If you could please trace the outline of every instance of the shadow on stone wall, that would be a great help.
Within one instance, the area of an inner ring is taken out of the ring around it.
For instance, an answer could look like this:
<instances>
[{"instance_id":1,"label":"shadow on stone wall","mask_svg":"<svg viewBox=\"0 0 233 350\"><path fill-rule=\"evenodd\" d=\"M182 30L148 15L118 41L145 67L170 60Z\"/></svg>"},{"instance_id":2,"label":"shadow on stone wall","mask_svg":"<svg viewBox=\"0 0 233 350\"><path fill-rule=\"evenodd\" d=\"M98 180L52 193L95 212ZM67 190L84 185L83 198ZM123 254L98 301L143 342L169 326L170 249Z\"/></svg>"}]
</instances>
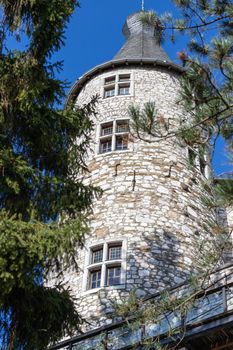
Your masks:
<instances>
[{"instance_id":1,"label":"shadow on stone wall","mask_svg":"<svg viewBox=\"0 0 233 350\"><path fill-rule=\"evenodd\" d=\"M133 243L131 251L128 257L127 272L127 283L126 288L127 290L136 289L138 296L145 297L158 292L166 288L170 288L184 281L193 273L194 269L192 263L193 257L190 252L190 249L182 238L182 236L170 231L156 228L154 234L143 233L140 242Z\"/></svg>"},{"instance_id":2,"label":"shadow on stone wall","mask_svg":"<svg viewBox=\"0 0 233 350\"><path fill-rule=\"evenodd\" d=\"M130 291L135 290L137 296L143 298L149 297L157 293L186 281L195 269L192 263L193 256L189 256L190 247L182 240L182 236L178 237L178 235L173 232L161 229L155 229L154 234L145 233L141 235L140 241L131 242L128 248L127 261L126 284L125 289L114 289L116 290L103 289L98 292L99 314L92 319L99 326L104 324L118 321L119 317L115 314L114 305L123 298L127 297Z\"/></svg>"}]
</instances>

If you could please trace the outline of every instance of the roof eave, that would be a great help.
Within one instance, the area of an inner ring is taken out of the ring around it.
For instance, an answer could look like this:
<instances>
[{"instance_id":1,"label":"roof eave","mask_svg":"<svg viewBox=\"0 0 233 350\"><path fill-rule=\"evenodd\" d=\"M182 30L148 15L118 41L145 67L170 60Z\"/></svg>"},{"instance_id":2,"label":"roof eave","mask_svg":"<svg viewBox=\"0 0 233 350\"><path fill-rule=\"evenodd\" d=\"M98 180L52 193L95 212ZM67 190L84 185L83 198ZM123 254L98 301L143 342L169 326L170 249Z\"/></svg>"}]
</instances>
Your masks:
<instances>
[{"instance_id":1,"label":"roof eave","mask_svg":"<svg viewBox=\"0 0 233 350\"><path fill-rule=\"evenodd\" d=\"M185 72L184 68L169 61L164 61L148 58L133 58L127 59L117 59L106 62L97 66L90 70L78 79L76 81L72 87L67 97L66 106L69 102L74 100L78 95L83 86L94 76L110 68L116 68L114 67L133 65L135 64L140 65L148 65L161 67L165 67L170 70L174 71L181 74Z\"/></svg>"}]
</instances>

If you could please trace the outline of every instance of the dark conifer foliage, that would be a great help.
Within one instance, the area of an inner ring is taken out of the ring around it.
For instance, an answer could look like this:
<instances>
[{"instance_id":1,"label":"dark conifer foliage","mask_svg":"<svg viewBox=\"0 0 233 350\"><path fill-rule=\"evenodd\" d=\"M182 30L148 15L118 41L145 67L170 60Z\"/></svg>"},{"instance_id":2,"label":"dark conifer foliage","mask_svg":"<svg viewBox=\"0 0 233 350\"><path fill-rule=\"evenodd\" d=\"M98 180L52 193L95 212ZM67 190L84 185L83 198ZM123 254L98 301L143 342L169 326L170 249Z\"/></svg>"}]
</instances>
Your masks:
<instances>
[{"instance_id":1,"label":"dark conifer foliage","mask_svg":"<svg viewBox=\"0 0 233 350\"><path fill-rule=\"evenodd\" d=\"M75 310L75 304L69 292L60 286L50 289L42 284L50 268L55 266L58 272L74 260L75 251L78 244L83 244L84 236L88 231L86 215L90 209L92 199L99 191L91 186L84 186L76 177L87 169L84 161L89 143L89 135L92 129L92 123L89 116L95 112L96 97L80 110L72 104L63 109L58 107L63 101L66 84L56 78L57 70L62 69L61 63L51 63L51 57L63 44L66 25L78 3L73 0L4 0L0 2L2 16L0 32L1 45L0 60L0 305L1 309L0 334L3 349L44 349L50 343L79 328L80 320ZM23 51L10 51L7 47L9 34L14 35L18 41L22 36L28 40L28 47Z\"/></svg>"}]
</instances>

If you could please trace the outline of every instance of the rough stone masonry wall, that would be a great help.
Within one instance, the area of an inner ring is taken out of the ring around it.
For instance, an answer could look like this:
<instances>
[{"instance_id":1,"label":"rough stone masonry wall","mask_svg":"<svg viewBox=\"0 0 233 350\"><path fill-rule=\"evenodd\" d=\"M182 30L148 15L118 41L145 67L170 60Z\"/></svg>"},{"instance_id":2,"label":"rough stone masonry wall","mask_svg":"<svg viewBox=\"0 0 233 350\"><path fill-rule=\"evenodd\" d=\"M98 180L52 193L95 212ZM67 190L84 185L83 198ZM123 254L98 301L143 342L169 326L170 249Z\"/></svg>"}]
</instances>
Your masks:
<instances>
[{"instance_id":1,"label":"rough stone masonry wall","mask_svg":"<svg viewBox=\"0 0 233 350\"><path fill-rule=\"evenodd\" d=\"M94 132L92 148L87 164L90 172L85 177L85 181L101 187L104 191L102 197L93 203L93 215L91 223L91 233L86 239L86 247L106 240L124 238L127 242L126 271L126 284L124 289L116 289L109 287L100 290L82 291L85 255L88 253L86 248L77 252L77 261L81 269L79 274L75 271L70 271L67 275L67 283L71 286L73 293L78 299L78 309L82 316L91 322L90 329L111 322L113 307L110 300L116 300L125 295L132 289L136 289L138 295L143 297L153 294L160 290L173 286L185 280L195 268L195 264L199 253L195 247L195 241L204 239L202 224L211 215L203 205L201 199L203 189L200 185L200 180L205 180L198 171L190 168L187 158L187 149L175 139L162 140L158 142L148 143L132 138L128 150L96 155L96 136ZM178 97L179 77L174 72L157 67L153 68L142 67L126 68L128 67L103 73L91 79L82 89L77 99L77 104L81 105L90 101L91 97L96 94L102 94L103 79L116 73L130 73L133 78L133 96L118 96L105 99L101 97L97 107L98 116L94 123L98 124L110 120L128 117L128 108L131 103L141 106L148 101L154 101L160 115L170 122L173 127L178 124L180 119L184 114L183 110L177 103ZM133 189L134 172L136 183Z\"/></svg>"}]
</instances>

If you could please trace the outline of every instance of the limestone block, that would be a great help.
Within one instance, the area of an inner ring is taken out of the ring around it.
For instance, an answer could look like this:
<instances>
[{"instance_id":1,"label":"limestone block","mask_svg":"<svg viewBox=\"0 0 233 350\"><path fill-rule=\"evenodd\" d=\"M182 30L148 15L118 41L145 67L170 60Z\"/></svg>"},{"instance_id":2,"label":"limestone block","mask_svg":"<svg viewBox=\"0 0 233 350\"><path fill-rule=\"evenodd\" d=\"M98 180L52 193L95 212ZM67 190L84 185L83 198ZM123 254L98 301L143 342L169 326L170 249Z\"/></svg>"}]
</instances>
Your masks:
<instances>
[{"instance_id":1,"label":"limestone block","mask_svg":"<svg viewBox=\"0 0 233 350\"><path fill-rule=\"evenodd\" d=\"M108 235L109 231L109 228L107 227L102 227L98 229L95 231L96 236L99 238L106 237L104 236Z\"/></svg>"}]
</instances>

